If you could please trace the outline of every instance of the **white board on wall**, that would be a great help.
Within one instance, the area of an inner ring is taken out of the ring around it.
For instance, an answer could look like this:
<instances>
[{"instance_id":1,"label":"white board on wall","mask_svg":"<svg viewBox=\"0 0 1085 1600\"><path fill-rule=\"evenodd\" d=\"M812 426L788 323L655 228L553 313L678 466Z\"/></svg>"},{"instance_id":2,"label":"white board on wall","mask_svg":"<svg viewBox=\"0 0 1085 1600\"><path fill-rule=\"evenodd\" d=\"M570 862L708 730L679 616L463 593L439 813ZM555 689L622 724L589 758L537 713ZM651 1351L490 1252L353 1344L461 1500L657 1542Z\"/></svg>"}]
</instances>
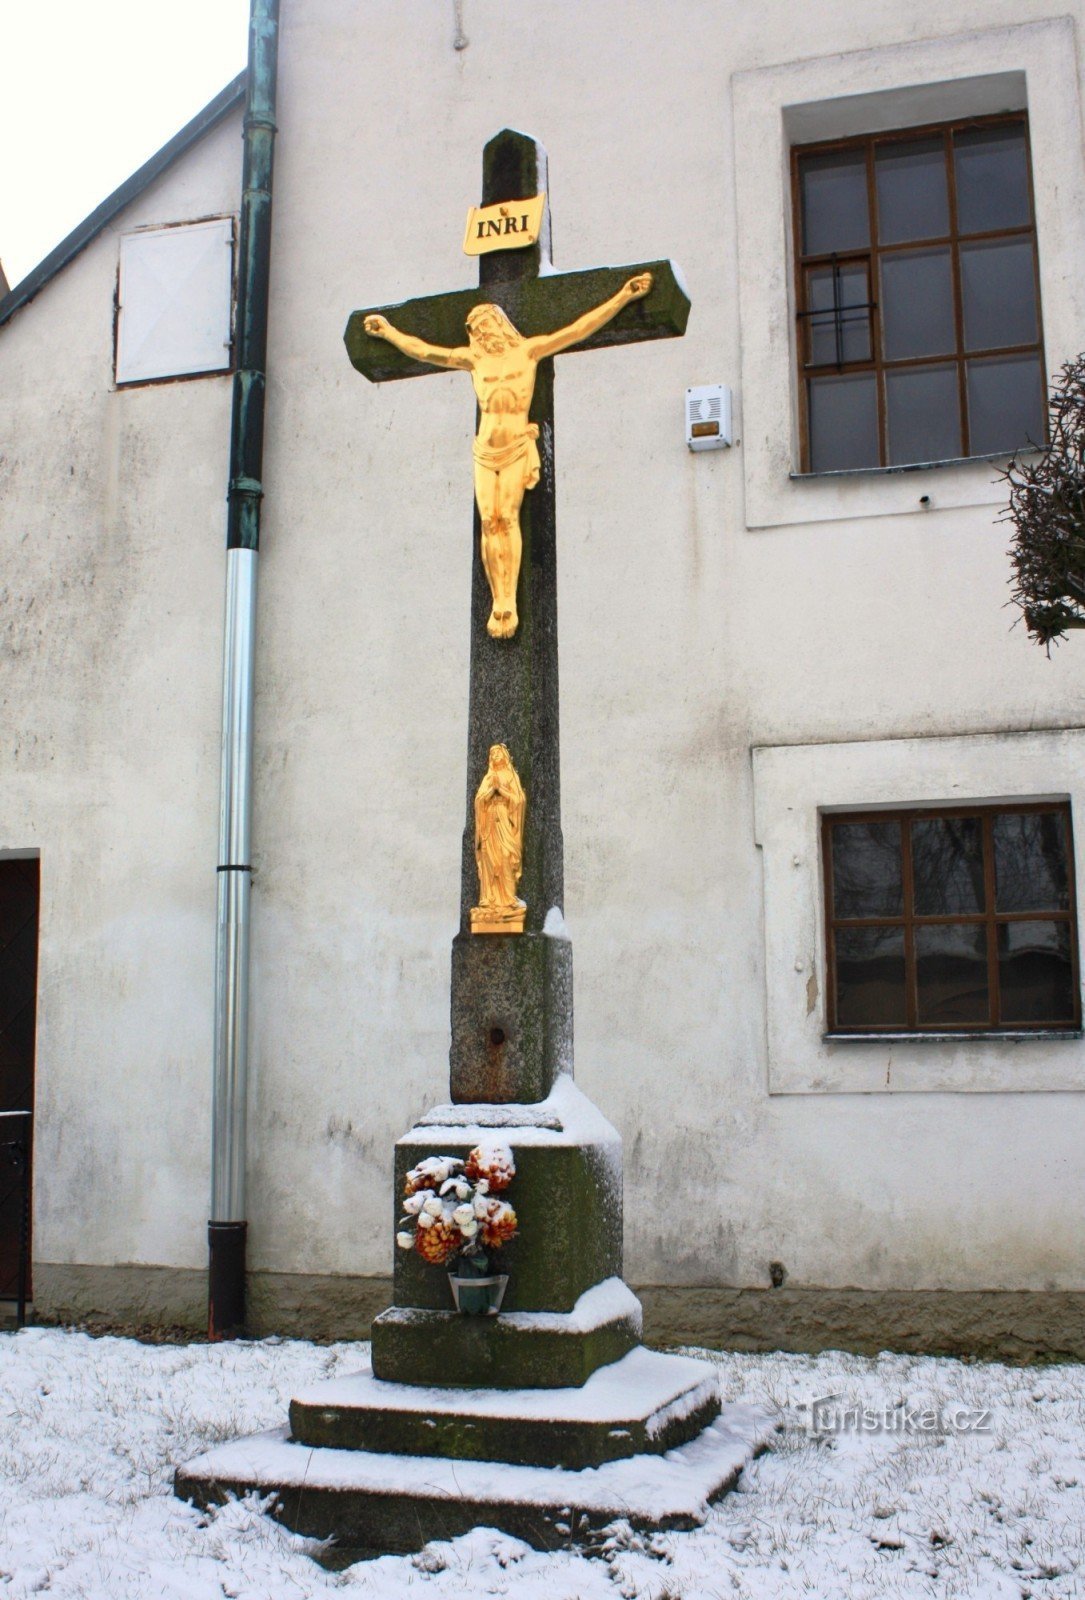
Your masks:
<instances>
[{"instance_id":1,"label":"white board on wall","mask_svg":"<svg viewBox=\"0 0 1085 1600\"><path fill-rule=\"evenodd\" d=\"M120 253L115 375L117 384L227 370L231 364L231 313L233 262L233 218L217 218L202 222L139 231L121 237Z\"/></svg>"}]
</instances>

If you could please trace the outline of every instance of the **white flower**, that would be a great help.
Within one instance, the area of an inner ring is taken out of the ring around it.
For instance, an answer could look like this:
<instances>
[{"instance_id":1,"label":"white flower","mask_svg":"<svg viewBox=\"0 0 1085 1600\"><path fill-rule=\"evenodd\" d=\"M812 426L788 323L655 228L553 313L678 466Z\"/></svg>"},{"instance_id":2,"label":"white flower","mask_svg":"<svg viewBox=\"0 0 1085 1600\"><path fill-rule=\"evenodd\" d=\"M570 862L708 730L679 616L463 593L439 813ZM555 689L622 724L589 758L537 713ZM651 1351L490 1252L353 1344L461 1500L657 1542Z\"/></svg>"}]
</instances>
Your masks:
<instances>
[{"instance_id":1,"label":"white flower","mask_svg":"<svg viewBox=\"0 0 1085 1600\"><path fill-rule=\"evenodd\" d=\"M444 1208L440 1199L436 1196L430 1195L425 1201L422 1208L422 1212L433 1218L440 1216Z\"/></svg>"},{"instance_id":2,"label":"white flower","mask_svg":"<svg viewBox=\"0 0 1085 1600\"><path fill-rule=\"evenodd\" d=\"M485 1194L489 1192L490 1185L488 1179L479 1179L476 1185L477 1192L481 1194Z\"/></svg>"},{"instance_id":3,"label":"white flower","mask_svg":"<svg viewBox=\"0 0 1085 1600\"><path fill-rule=\"evenodd\" d=\"M480 1194L475 1197L472 1209L476 1218L485 1218L488 1214L490 1203L485 1196Z\"/></svg>"},{"instance_id":4,"label":"white flower","mask_svg":"<svg viewBox=\"0 0 1085 1600\"><path fill-rule=\"evenodd\" d=\"M404 1249L408 1249L412 1247L414 1243L414 1237L413 1233L403 1231L396 1234L396 1242L399 1247Z\"/></svg>"},{"instance_id":5,"label":"white flower","mask_svg":"<svg viewBox=\"0 0 1085 1600\"><path fill-rule=\"evenodd\" d=\"M468 1201L472 1196L472 1190L470 1185L462 1180L455 1180L455 1191L457 1198L461 1201Z\"/></svg>"},{"instance_id":6,"label":"white flower","mask_svg":"<svg viewBox=\"0 0 1085 1600\"><path fill-rule=\"evenodd\" d=\"M435 1187L463 1169L464 1163L461 1159L449 1156L433 1156L423 1160L407 1174L407 1182L416 1187Z\"/></svg>"},{"instance_id":7,"label":"white flower","mask_svg":"<svg viewBox=\"0 0 1085 1600\"><path fill-rule=\"evenodd\" d=\"M475 1237L478 1233L479 1225L472 1215L469 1220L458 1223L459 1230L463 1237L469 1240Z\"/></svg>"},{"instance_id":8,"label":"white flower","mask_svg":"<svg viewBox=\"0 0 1085 1600\"><path fill-rule=\"evenodd\" d=\"M417 1215L421 1210L428 1196L428 1191L420 1191L406 1198L403 1203L403 1209L409 1215Z\"/></svg>"},{"instance_id":9,"label":"white flower","mask_svg":"<svg viewBox=\"0 0 1085 1600\"><path fill-rule=\"evenodd\" d=\"M434 1218L426 1212L423 1211L419 1213L417 1220L418 1226L424 1228L428 1228L432 1226L434 1222Z\"/></svg>"},{"instance_id":10,"label":"white flower","mask_svg":"<svg viewBox=\"0 0 1085 1600\"><path fill-rule=\"evenodd\" d=\"M453 1220L461 1229L466 1224L474 1221L474 1211L472 1206L467 1204L461 1204L454 1209L452 1214Z\"/></svg>"}]
</instances>

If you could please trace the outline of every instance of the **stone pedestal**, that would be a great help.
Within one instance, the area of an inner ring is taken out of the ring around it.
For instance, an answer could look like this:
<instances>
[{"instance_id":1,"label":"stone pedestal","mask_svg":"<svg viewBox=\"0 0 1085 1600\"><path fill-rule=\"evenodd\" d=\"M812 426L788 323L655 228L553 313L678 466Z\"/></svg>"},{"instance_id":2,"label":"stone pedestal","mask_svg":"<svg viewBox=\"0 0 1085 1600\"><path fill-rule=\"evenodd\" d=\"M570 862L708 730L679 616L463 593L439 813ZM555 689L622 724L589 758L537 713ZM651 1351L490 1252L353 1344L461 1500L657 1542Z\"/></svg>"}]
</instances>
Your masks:
<instances>
[{"instance_id":1,"label":"stone pedestal","mask_svg":"<svg viewBox=\"0 0 1085 1600\"><path fill-rule=\"evenodd\" d=\"M598 1366L622 1356L639 1341L641 1322L640 1304L621 1281L622 1235L621 1145L616 1132L565 1075L544 1102L528 1107L458 1106L440 1107L399 1141L396 1148L396 1205L407 1172L427 1156L445 1154L463 1157L481 1140L499 1138L511 1147L516 1165L513 1196L519 1224L518 1235L501 1256L510 1277L500 1317L464 1317L452 1310L447 1275L427 1265L412 1251L396 1251L392 1305L373 1324L373 1372L378 1379L433 1385L488 1385L497 1388L549 1387L583 1383Z\"/></svg>"},{"instance_id":2,"label":"stone pedestal","mask_svg":"<svg viewBox=\"0 0 1085 1600\"><path fill-rule=\"evenodd\" d=\"M544 1548L583 1537L621 1516L643 1528L695 1527L772 1431L765 1417L744 1407L721 1410L716 1373L708 1362L649 1352L640 1343L641 1305L621 1279L622 1215L621 1145L616 1132L564 1074L539 1104L451 1104L434 1109L395 1147L396 1212L406 1172L428 1155L465 1154L481 1140L499 1138L512 1148L516 1165L513 1197L521 1228L507 1251L508 1291L499 1317L465 1316L452 1310L447 1275L410 1252L396 1251L393 1305L373 1322L372 1359L354 1375L304 1389L291 1402L289 1428L214 1449L177 1473L176 1493L205 1506L251 1488L276 1492L275 1515L296 1531L336 1541L339 1563L365 1553L407 1551L486 1523Z\"/></svg>"}]
</instances>

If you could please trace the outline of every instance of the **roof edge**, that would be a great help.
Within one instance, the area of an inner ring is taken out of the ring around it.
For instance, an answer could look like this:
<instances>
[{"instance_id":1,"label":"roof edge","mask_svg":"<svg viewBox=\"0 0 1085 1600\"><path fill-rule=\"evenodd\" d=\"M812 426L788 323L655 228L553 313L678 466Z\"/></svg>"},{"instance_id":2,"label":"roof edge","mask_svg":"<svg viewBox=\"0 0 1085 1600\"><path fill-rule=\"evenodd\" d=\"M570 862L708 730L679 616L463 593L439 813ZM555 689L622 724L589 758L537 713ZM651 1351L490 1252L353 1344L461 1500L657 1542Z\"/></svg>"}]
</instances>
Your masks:
<instances>
[{"instance_id":1,"label":"roof edge","mask_svg":"<svg viewBox=\"0 0 1085 1600\"><path fill-rule=\"evenodd\" d=\"M0 299L0 328L4 325L104 230L113 219L172 165L178 158L244 100L247 73L243 70L193 118L75 228L24 278Z\"/></svg>"}]
</instances>

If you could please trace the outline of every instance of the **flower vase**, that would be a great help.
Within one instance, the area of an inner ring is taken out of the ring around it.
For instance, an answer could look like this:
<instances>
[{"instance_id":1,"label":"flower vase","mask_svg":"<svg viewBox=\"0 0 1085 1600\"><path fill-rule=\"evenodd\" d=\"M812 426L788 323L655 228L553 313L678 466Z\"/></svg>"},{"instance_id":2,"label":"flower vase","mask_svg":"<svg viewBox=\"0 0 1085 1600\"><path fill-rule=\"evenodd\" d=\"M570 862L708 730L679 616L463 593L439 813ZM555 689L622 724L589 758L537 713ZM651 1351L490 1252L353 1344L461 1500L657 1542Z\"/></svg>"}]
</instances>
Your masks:
<instances>
[{"instance_id":1,"label":"flower vase","mask_svg":"<svg viewBox=\"0 0 1085 1600\"><path fill-rule=\"evenodd\" d=\"M488 1260L483 1256L461 1256L455 1267L449 1270L449 1280L455 1307L461 1314L496 1316L500 1309L508 1281L508 1274L490 1274Z\"/></svg>"}]
</instances>

